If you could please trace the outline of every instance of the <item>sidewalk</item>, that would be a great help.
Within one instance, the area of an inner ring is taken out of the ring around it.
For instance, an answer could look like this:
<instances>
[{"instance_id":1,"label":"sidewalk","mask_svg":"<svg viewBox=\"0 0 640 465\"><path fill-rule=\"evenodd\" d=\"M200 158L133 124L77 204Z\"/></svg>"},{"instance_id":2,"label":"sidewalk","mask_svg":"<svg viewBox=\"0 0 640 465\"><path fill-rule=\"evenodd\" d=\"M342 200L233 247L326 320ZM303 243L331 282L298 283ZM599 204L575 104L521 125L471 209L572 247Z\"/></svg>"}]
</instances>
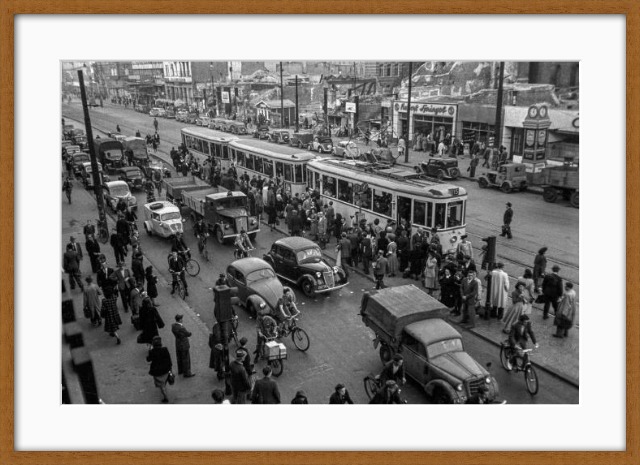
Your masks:
<instances>
[{"instance_id":1,"label":"sidewalk","mask_svg":"<svg viewBox=\"0 0 640 465\"><path fill-rule=\"evenodd\" d=\"M84 343L92 358L100 398L106 403L159 404L162 396L148 373L149 364L146 360L147 344L138 344L136 339L139 332L134 329L130 320L130 313L123 313L120 298L117 300L122 322L119 333L122 343L116 346L116 340L105 333L103 327L93 328L89 320L84 317L82 309L82 293L76 288L72 293L76 319L83 332ZM170 403L207 404L212 402L211 393L214 388L224 389L224 382L218 381L213 370L209 369L208 329L189 306L182 299L170 295L170 285L157 271L159 297L155 300L160 304L158 310L165 324L164 328L159 330L164 346L168 347L171 354L176 381L175 386L168 386ZM76 181L70 206L64 198L62 206L62 232L61 255L69 240L69 236L74 235L84 250L84 236L81 230L88 219L96 220L95 199ZM170 329L176 313L184 314L183 324L192 334L190 341L191 364L197 376L187 379L177 375L177 366L175 352L175 339ZM111 267L115 262L112 248L108 243L99 245ZM85 256L81 263L82 278L91 275L90 260ZM145 258L145 265L157 265ZM112 228L115 222L109 217L109 224ZM130 261L130 254L126 259L128 265Z\"/></svg>"}]
</instances>

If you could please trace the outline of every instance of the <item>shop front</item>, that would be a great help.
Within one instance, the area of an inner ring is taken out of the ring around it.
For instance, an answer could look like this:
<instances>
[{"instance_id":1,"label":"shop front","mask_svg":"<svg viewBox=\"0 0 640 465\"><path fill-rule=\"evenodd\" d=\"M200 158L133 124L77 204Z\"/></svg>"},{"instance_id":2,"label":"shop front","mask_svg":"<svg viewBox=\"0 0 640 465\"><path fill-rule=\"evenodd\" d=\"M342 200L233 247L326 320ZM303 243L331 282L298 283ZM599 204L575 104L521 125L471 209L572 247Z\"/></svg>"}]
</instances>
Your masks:
<instances>
[{"instance_id":1,"label":"shop front","mask_svg":"<svg viewBox=\"0 0 640 465\"><path fill-rule=\"evenodd\" d=\"M421 134L425 136L431 134L436 144L447 136L448 133L452 138L455 132L457 116L457 104L445 103L412 102L411 107L410 116L408 118L407 103L398 101L393 103L393 121L394 137L401 135L407 135L410 142L417 134Z\"/></svg>"},{"instance_id":2,"label":"shop front","mask_svg":"<svg viewBox=\"0 0 640 465\"><path fill-rule=\"evenodd\" d=\"M478 105L460 104L458 107L458 118L460 122L460 128L456 132L456 137L460 138L465 147L465 152L470 151L476 141L485 143L486 147L490 145L491 141L495 139L496 132L495 127L496 107L487 105Z\"/></svg>"}]
</instances>

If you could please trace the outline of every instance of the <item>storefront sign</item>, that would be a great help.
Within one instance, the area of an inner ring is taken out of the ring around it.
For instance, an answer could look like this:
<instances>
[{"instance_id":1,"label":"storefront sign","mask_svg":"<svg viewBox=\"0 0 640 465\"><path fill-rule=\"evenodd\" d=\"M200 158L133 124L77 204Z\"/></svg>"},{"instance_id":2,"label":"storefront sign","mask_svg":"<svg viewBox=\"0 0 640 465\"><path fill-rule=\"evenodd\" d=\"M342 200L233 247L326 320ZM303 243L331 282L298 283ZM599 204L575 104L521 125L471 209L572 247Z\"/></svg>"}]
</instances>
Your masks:
<instances>
[{"instance_id":1,"label":"storefront sign","mask_svg":"<svg viewBox=\"0 0 640 465\"><path fill-rule=\"evenodd\" d=\"M540 148L544 147L546 141L547 131L543 129L538 131L538 147Z\"/></svg>"},{"instance_id":2,"label":"storefront sign","mask_svg":"<svg viewBox=\"0 0 640 465\"><path fill-rule=\"evenodd\" d=\"M192 81L192 77L174 77L168 76L164 78L166 82L181 83L191 83Z\"/></svg>"},{"instance_id":3,"label":"storefront sign","mask_svg":"<svg viewBox=\"0 0 640 465\"><path fill-rule=\"evenodd\" d=\"M527 130L526 133L526 138L525 140L526 146L531 147L533 147L535 140L535 131L533 130Z\"/></svg>"},{"instance_id":4,"label":"storefront sign","mask_svg":"<svg viewBox=\"0 0 640 465\"><path fill-rule=\"evenodd\" d=\"M345 112L352 113L356 113L356 104L353 102L346 102L345 105Z\"/></svg>"},{"instance_id":5,"label":"storefront sign","mask_svg":"<svg viewBox=\"0 0 640 465\"><path fill-rule=\"evenodd\" d=\"M456 111L456 107L452 105L440 104L411 104L411 113L416 114L443 116L453 117ZM394 107L395 111L407 112L407 104L403 103L395 102Z\"/></svg>"},{"instance_id":6,"label":"storefront sign","mask_svg":"<svg viewBox=\"0 0 640 465\"><path fill-rule=\"evenodd\" d=\"M223 91L222 93L221 91L221 96L223 104L224 103L230 103L229 92Z\"/></svg>"}]
</instances>

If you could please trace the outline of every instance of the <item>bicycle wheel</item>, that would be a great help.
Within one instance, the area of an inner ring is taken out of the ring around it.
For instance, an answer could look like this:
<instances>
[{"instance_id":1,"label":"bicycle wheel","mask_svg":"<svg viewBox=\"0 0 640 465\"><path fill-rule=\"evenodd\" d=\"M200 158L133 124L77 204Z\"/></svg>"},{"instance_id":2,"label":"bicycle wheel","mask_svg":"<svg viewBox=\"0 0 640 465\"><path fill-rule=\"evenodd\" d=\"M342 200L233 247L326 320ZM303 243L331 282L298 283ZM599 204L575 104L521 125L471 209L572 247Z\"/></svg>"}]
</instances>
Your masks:
<instances>
[{"instance_id":1,"label":"bicycle wheel","mask_svg":"<svg viewBox=\"0 0 640 465\"><path fill-rule=\"evenodd\" d=\"M293 331L291 335L293 342L297 349L304 352L309 349L310 345L310 340L305 330L296 327Z\"/></svg>"},{"instance_id":2,"label":"bicycle wheel","mask_svg":"<svg viewBox=\"0 0 640 465\"><path fill-rule=\"evenodd\" d=\"M538 391L539 387L538 377L536 372L533 366L529 364L525 368L524 373L526 385L528 392L532 395L536 395Z\"/></svg>"},{"instance_id":3,"label":"bicycle wheel","mask_svg":"<svg viewBox=\"0 0 640 465\"><path fill-rule=\"evenodd\" d=\"M200 271L200 266L199 264L195 259L191 258L186 262L186 266L185 267L186 271L190 276L194 277L198 275Z\"/></svg>"},{"instance_id":4,"label":"bicycle wheel","mask_svg":"<svg viewBox=\"0 0 640 465\"><path fill-rule=\"evenodd\" d=\"M104 244L108 242L109 238L109 232L107 228L105 227L101 227L99 228L98 237L99 241Z\"/></svg>"},{"instance_id":5,"label":"bicycle wheel","mask_svg":"<svg viewBox=\"0 0 640 465\"><path fill-rule=\"evenodd\" d=\"M510 360L511 352L510 348L506 346L501 346L500 353L500 357L501 363L503 367L506 371L512 371L513 368Z\"/></svg>"},{"instance_id":6,"label":"bicycle wheel","mask_svg":"<svg viewBox=\"0 0 640 465\"><path fill-rule=\"evenodd\" d=\"M372 399L376 392L376 383L374 379L373 379L369 376L368 376L364 378L364 385L365 391L369 399Z\"/></svg>"},{"instance_id":7,"label":"bicycle wheel","mask_svg":"<svg viewBox=\"0 0 640 465\"><path fill-rule=\"evenodd\" d=\"M178 295L184 300L186 296L186 290L181 280L178 280L177 287L178 285Z\"/></svg>"},{"instance_id":8,"label":"bicycle wheel","mask_svg":"<svg viewBox=\"0 0 640 465\"><path fill-rule=\"evenodd\" d=\"M276 359L268 362L272 369L272 373L275 377L279 377L283 372L283 361L278 359Z\"/></svg>"}]
</instances>

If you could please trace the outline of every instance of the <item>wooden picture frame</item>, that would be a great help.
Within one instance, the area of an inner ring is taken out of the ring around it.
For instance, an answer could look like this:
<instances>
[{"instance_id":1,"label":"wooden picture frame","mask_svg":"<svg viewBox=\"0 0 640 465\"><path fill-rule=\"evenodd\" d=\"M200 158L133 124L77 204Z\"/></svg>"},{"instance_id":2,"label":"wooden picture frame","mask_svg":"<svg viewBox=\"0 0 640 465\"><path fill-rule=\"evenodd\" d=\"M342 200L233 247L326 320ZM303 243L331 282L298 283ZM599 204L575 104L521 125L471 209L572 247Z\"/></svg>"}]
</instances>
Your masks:
<instances>
[{"instance_id":1,"label":"wooden picture frame","mask_svg":"<svg viewBox=\"0 0 640 465\"><path fill-rule=\"evenodd\" d=\"M599 463L616 464L638 463L640 411L638 407L640 378L640 299L635 292L638 284L640 217L640 132L638 126L640 119L640 3L629 1L590 2L567 0L542 0L516 3L512 0L492 0L484 2L453 0L391 2L387 0L374 0L365 2L320 0L309 2L286 0L209 1L205 0L171 1L140 0L136 2L113 0L90 2L74 0L6 0L0 13L0 97L1 101L0 112L0 210L7 221L0 222L0 258L2 262L0 279L0 463L15 464L152 464L157 463L224 464L285 464L304 463L308 465L331 463L358 464L470 463L481 464L526 464L577 463L586 465ZM600 14L626 16L627 153L626 226L627 243L626 324L626 450L622 452L567 451L563 452L336 452L117 452L16 452L14 446L14 241L14 25L15 15L24 14L280 14L368 14L373 12L380 14Z\"/></svg>"}]
</instances>

